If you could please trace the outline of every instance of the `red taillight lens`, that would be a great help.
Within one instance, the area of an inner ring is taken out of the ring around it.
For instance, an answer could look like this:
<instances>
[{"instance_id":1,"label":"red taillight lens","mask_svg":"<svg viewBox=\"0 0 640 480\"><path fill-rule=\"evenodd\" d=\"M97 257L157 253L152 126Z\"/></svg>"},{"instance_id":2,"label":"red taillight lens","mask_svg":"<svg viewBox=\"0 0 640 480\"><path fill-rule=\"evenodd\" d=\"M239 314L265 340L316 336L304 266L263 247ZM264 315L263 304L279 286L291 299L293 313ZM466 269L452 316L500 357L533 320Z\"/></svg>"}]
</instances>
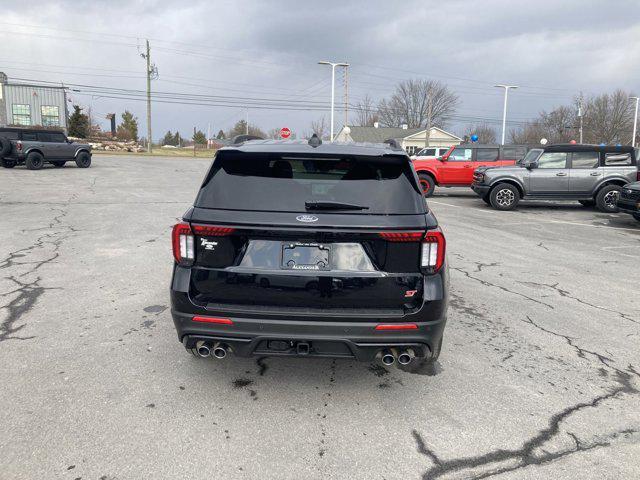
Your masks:
<instances>
[{"instance_id":1,"label":"red taillight lens","mask_svg":"<svg viewBox=\"0 0 640 480\"><path fill-rule=\"evenodd\" d=\"M444 262L446 245L445 237L441 229L439 227L435 229L427 231L422 244L422 249L421 266L433 273L437 272L442 266Z\"/></svg>"},{"instance_id":2,"label":"red taillight lens","mask_svg":"<svg viewBox=\"0 0 640 480\"><path fill-rule=\"evenodd\" d=\"M235 230L235 228L225 227L212 226L208 225L193 225L192 229L194 234L198 235L207 236L226 236L232 234Z\"/></svg>"},{"instance_id":3,"label":"red taillight lens","mask_svg":"<svg viewBox=\"0 0 640 480\"><path fill-rule=\"evenodd\" d=\"M417 324L413 323L405 323L401 324L380 324L375 327L375 330L381 331L398 330L413 330L418 329Z\"/></svg>"},{"instance_id":4,"label":"red taillight lens","mask_svg":"<svg viewBox=\"0 0 640 480\"><path fill-rule=\"evenodd\" d=\"M16 147L17 151L22 151L23 145L21 141L17 141L16 143Z\"/></svg>"},{"instance_id":5,"label":"red taillight lens","mask_svg":"<svg viewBox=\"0 0 640 480\"><path fill-rule=\"evenodd\" d=\"M636 180L636 181L640 181L640 168L637 173Z\"/></svg>"},{"instance_id":6,"label":"red taillight lens","mask_svg":"<svg viewBox=\"0 0 640 480\"><path fill-rule=\"evenodd\" d=\"M379 235L382 238L388 241L395 242L416 242L421 240L424 236L424 232L420 231L414 232L380 232Z\"/></svg>"},{"instance_id":7,"label":"red taillight lens","mask_svg":"<svg viewBox=\"0 0 640 480\"><path fill-rule=\"evenodd\" d=\"M193 261L195 257L194 244L194 239L192 231L188 223L183 222L174 225L172 232L172 241L173 253L175 261L181 264L187 264Z\"/></svg>"},{"instance_id":8,"label":"red taillight lens","mask_svg":"<svg viewBox=\"0 0 640 480\"><path fill-rule=\"evenodd\" d=\"M191 319L195 322L210 323L218 324L233 325L233 321L227 318L213 317L195 316Z\"/></svg>"}]
</instances>

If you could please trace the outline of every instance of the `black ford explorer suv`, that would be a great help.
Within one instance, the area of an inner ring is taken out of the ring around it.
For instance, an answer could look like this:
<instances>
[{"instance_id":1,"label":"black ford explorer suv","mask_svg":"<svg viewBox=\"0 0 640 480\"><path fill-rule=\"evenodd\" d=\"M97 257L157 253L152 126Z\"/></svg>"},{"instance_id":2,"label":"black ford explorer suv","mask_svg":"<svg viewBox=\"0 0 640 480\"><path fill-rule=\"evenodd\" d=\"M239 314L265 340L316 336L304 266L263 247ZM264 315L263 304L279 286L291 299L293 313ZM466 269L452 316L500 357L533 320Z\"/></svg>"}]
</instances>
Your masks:
<instances>
[{"instance_id":1,"label":"black ford explorer suv","mask_svg":"<svg viewBox=\"0 0 640 480\"><path fill-rule=\"evenodd\" d=\"M361 361L381 360L385 365L397 364L411 371L434 362L440 354L447 309L448 272L445 257L445 239L433 213L428 209L408 155L395 145L324 143L314 136L308 141L247 141L218 150L193 205L173 229L172 239L175 262L171 287L172 314L180 342L196 356L224 358L229 351L239 356L276 355L356 358Z\"/></svg>"}]
</instances>

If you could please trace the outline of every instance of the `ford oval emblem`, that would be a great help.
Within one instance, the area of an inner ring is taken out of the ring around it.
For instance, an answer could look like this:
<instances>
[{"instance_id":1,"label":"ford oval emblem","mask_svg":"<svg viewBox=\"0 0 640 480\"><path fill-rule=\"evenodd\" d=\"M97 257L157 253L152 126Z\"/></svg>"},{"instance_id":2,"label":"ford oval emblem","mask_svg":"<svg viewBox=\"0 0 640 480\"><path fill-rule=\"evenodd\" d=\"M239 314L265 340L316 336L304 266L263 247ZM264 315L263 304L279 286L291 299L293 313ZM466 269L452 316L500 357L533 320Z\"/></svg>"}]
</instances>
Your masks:
<instances>
[{"instance_id":1,"label":"ford oval emblem","mask_svg":"<svg viewBox=\"0 0 640 480\"><path fill-rule=\"evenodd\" d=\"M311 223L315 222L319 220L319 218L313 215L300 215L296 217L296 220L302 222L307 223Z\"/></svg>"}]
</instances>

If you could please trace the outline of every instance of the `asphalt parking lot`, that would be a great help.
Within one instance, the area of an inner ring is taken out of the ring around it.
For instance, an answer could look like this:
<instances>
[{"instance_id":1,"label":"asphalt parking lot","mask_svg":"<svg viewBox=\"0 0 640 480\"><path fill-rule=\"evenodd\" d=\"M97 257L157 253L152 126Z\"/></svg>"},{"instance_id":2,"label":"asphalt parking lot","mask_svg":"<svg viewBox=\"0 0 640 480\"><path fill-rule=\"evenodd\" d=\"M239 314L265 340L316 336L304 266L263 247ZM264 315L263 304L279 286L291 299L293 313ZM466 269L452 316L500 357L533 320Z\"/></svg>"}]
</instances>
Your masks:
<instances>
[{"instance_id":1,"label":"asphalt parking lot","mask_svg":"<svg viewBox=\"0 0 640 480\"><path fill-rule=\"evenodd\" d=\"M524 202L516 212L494 212L467 189L442 189L429 202L447 234L452 296L443 352L437 367L425 375L413 375L396 369L347 361L284 358L205 360L189 356L178 342L170 315L168 292L172 261L169 229L192 202L210 160L95 156L91 169L0 170L0 348L0 478L5 479L142 479L210 477L234 479L278 478L393 479L487 478L620 479L640 478L640 224L627 214L606 215L573 203Z\"/></svg>"}]
</instances>

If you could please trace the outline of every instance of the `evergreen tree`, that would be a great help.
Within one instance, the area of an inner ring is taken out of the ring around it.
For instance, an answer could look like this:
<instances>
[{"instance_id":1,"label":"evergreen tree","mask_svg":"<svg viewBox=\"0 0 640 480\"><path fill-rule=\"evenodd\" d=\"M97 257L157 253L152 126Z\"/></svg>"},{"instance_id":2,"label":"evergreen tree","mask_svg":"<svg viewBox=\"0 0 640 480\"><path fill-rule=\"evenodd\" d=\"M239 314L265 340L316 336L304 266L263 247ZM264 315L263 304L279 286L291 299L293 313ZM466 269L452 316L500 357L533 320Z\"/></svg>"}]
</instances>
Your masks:
<instances>
[{"instance_id":1,"label":"evergreen tree","mask_svg":"<svg viewBox=\"0 0 640 480\"><path fill-rule=\"evenodd\" d=\"M207 143L207 139L205 134L202 131L198 130L193 136L192 140L197 144L204 145Z\"/></svg>"},{"instance_id":2,"label":"evergreen tree","mask_svg":"<svg viewBox=\"0 0 640 480\"><path fill-rule=\"evenodd\" d=\"M117 138L124 140L129 140L138 141L138 120L130 111L125 111L122 115L122 120L121 124L117 128Z\"/></svg>"},{"instance_id":3,"label":"evergreen tree","mask_svg":"<svg viewBox=\"0 0 640 480\"><path fill-rule=\"evenodd\" d=\"M218 133L216 138L219 139L226 139L224 131L221 128Z\"/></svg>"},{"instance_id":4,"label":"evergreen tree","mask_svg":"<svg viewBox=\"0 0 640 480\"><path fill-rule=\"evenodd\" d=\"M85 138L89 135L90 131L90 126L89 119L88 115L82 113L82 108L77 105L73 105L74 112L70 115L68 125L68 132L69 136L81 138Z\"/></svg>"},{"instance_id":5,"label":"evergreen tree","mask_svg":"<svg viewBox=\"0 0 640 480\"><path fill-rule=\"evenodd\" d=\"M164 145L173 145L174 138L173 135L170 130L164 135L164 136L161 142L163 146Z\"/></svg>"}]
</instances>

